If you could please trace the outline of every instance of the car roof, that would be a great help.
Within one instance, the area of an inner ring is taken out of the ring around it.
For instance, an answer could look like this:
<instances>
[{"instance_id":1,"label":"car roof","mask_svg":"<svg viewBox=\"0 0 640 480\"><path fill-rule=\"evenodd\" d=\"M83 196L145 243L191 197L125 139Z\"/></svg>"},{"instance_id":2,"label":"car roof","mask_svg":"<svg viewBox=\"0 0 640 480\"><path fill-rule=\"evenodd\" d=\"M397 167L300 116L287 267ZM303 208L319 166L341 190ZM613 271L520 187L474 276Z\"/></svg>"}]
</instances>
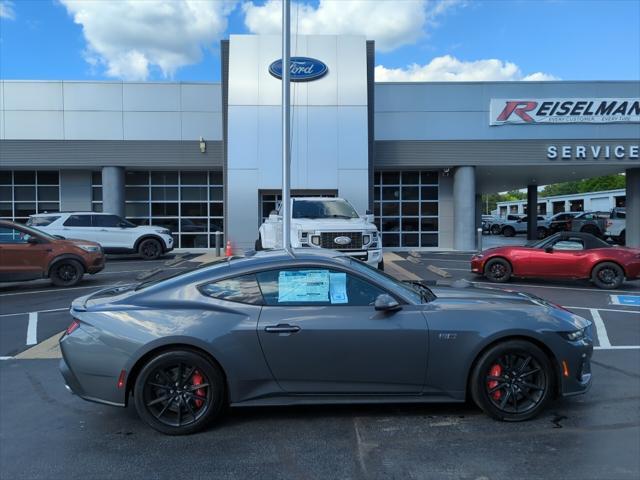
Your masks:
<instances>
[{"instance_id":1,"label":"car roof","mask_svg":"<svg viewBox=\"0 0 640 480\"><path fill-rule=\"evenodd\" d=\"M338 197L320 197L314 196L316 197L295 197L291 200L298 201L296 200L313 201L320 201L318 200L327 201L346 201L342 198Z\"/></svg>"},{"instance_id":2,"label":"car roof","mask_svg":"<svg viewBox=\"0 0 640 480\"><path fill-rule=\"evenodd\" d=\"M580 238L584 243L585 250L600 248L608 248L612 246L595 236L591 234L583 232L559 232L548 238L559 238L563 240L572 237L576 238Z\"/></svg>"},{"instance_id":3,"label":"car roof","mask_svg":"<svg viewBox=\"0 0 640 480\"><path fill-rule=\"evenodd\" d=\"M53 212L39 213L30 215L30 217L41 217L49 216L72 215L113 215L113 214L106 212L79 211L61 211L57 212Z\"/></svg>"}]
</instances>

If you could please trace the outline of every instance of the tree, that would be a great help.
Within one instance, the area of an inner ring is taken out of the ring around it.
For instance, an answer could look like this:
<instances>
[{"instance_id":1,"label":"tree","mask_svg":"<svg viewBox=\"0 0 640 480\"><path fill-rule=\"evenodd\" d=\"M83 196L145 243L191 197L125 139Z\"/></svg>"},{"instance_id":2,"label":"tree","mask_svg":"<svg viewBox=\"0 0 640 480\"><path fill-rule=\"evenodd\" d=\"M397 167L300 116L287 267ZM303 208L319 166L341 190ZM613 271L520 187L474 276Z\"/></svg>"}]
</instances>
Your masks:
<instances>
[{"instance_id":1,"label":"tree","mask_svg":"<svg viewBox=\"0 0 640 480\"><path fill-rule=\"evenodd\" d=\"M544 187L540 194L541 197L560 195L574 194L610 190L625 188L626 178L624 174L616 174L605 176L585 179L548 185Z\"/></svg>"}]
</instances>

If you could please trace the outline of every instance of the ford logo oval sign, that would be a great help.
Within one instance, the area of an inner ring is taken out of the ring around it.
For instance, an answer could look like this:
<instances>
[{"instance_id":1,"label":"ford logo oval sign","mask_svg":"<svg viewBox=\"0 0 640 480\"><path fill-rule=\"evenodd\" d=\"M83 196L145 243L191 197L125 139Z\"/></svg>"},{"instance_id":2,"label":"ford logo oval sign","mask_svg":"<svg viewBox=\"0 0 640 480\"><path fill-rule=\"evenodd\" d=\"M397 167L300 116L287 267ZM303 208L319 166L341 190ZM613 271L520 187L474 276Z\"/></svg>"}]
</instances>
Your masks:
<instances>
[{"instance_id":1,"label":"ford logo oval sign","mask_svg":"<svg viewBox=\"0 0 640 480\"><path fill-rule=\"evenodd\" d=\"M297 82L310 81L323 77L328 71L328 67L322 62L316 59L305 57L291 57L290 62L290 81ZM282 60L275 60L269 67L269 73L280 80L282 77Z\"/></svg>"},{"instance_id":2,"label":"ford logo oval sign","mask_svg":"<svg viewBox=\"0 0 640 480\"><path fill-rule=\"evenodd\" d=\"M334 239L334 243L338 244L339 245L347 245L351 243L351 238L344 236L340 236L335 238Z\"/></svg>"}]
</instances>

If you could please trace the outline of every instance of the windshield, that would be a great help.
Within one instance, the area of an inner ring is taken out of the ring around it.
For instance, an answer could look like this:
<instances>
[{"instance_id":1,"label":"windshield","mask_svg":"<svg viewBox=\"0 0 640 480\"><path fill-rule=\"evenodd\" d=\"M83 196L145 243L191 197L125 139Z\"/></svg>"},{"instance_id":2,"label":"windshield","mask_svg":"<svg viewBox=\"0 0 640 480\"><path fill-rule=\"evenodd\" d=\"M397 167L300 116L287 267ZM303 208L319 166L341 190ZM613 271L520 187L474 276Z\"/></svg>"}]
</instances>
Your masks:
<instances>
[{"instance_id":1,"label":"windshield","mask_svg":"<svg viewBox=\"0 0 640 480\"><path fill-rule=\"evenodd\" d=\"M51 235L43 231L36 228L23 225L21 225L20 228L25 231L25 232L34 236L38 236L43 237L50 240L57 240L60 238Z\"/></svg>"},{"instance_id":2,"label":"windshield","mask_svg":"<svg viewBox=\"0 0 640 480\"><path fill-rule=\"evenodd\" d=\"M299 218L317 219L322 218L343 218L347 219L354 218L359 218L358 214L352 206L347 202L343 200L301 200L295 199L293 205L292 218Z\"/></svg>"},{"instance_id":3,"label":"windshield","mask_svg":"<svg viewBox=\"0 0 640 480\"><path fill-rule=\"evenodd\" d=\"M351 267L355 270L375 279L380 285L387 286L391 289L399 290L411 299L415 303L426 303L431 299L435 298L432 292L425 286L402 282L373 266L359 260L345 256L343 257L337 257L337 259L348 261ZM430 295L426 294L427 290Z\"/></svg>"}]
</instances>

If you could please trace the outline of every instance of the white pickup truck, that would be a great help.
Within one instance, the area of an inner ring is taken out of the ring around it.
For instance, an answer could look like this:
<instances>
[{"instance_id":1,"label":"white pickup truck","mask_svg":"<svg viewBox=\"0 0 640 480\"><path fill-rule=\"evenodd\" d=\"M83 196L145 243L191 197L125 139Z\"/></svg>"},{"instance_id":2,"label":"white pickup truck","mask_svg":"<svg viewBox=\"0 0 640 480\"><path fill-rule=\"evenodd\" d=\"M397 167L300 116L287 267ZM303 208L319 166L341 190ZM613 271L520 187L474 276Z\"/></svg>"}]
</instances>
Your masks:
<instances>
[{"instance_id":1,"label":"white pickup truck","mask_svg":"<svg viewBox=\"0 0 640 480\"><path fill-rule=\"evenodd\" d=\"M381 236L373 223L373 216L369 213L361 217L349 202L341 198L307 197L292 198L291 244L295 248L322 248L338 250L381 269L384 269ZM259 229L259 237L255 243L255 250L282 248L282 218L279 211L273 211Z\"/></svg>"},{"instance_id":2,"label":"white pickup truck","mask_svg":"<svg viewBox=\"0 0 640 480\"><path fill-rule=\"evenodd\" d=\"M624 245L626 241L626 209L617 207L610 212L610 218L605 221L605 237L610 237L620 244Z\"/></svg>"}]
</instances>

